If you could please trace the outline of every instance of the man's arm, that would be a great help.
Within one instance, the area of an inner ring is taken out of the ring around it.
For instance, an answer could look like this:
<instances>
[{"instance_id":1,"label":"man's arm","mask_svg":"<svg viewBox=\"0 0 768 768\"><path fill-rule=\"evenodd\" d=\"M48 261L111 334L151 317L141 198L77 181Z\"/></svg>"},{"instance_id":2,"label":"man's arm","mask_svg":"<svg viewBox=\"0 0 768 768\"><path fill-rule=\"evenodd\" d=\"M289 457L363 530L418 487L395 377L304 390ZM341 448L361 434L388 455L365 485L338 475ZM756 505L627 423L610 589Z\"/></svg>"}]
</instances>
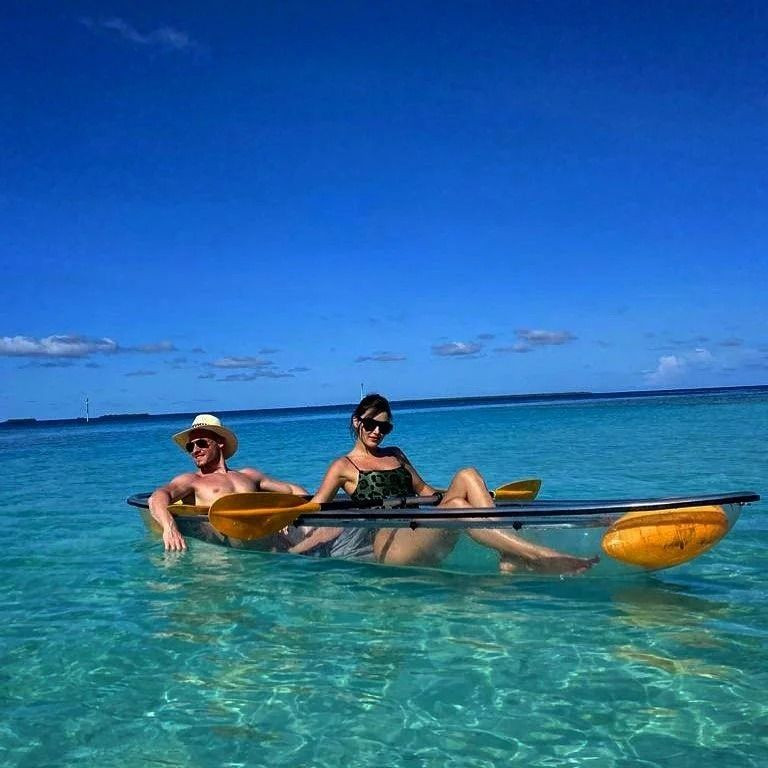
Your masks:
<instances>
[{"instance_id":1,"label":"man's arm","mask_svg":"<svg viewBox=\"0 0 768 768\"><path fill-rule=\"evenodd\" d=\"M251 468L243 468L240 472L253 479L257 484L258 490L301 495L309 495L308 491L301 486L293 483L281 481L270 477L258 470Z\"/></svg>"},{"instance_id":2,"label":"man's arm","mask_svg":"<svg viewBox=\"0 0 768 768\"><path fill-rule=\"evenodd\" d=\"M186 543L177 526L172 514L168 508L170 504L185 497L194 490L195 475L191 473L186 473L173 479L165 486L157 488L151 495L149 499L149 509L152 516L162 527L164 546L166 550L179 551L185 551L187 547Z\"/></svg>"}]
</instances>

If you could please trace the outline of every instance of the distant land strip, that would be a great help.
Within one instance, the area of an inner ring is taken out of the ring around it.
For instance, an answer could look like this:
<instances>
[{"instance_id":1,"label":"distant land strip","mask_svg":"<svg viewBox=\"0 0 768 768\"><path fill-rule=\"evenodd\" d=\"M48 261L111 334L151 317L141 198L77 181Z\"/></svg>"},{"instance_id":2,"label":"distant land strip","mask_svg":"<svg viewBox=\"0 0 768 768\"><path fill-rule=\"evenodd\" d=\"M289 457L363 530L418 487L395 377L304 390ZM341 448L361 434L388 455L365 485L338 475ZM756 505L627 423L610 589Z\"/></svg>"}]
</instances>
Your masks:
<instances>
[{"instance_id":1,"label":"distant land strip","mask_svg":"<svg viewBox=\"0 0 768 768\"><path fill-rule=\"evenodd\" d=\"M425 409L448 407L468 407L482 405L497 405L561 401L641 398L670 396L768 393L768 385L742 386L678 389L637 390L610 392L564 392L416 399L391 400L394 410L414 408ZM87 419L83 417L60 419L14 418L0 422L0 429L41 426L47 426L118 422L131 422L161 419L168 419L194 416L197 412L105 414ZM358 403L346 403L331 405L280 407L259 409L215 410L218 415L224 417L259 415L296 415L335 412L350 412Z\"/></svg>"}]
</instances>

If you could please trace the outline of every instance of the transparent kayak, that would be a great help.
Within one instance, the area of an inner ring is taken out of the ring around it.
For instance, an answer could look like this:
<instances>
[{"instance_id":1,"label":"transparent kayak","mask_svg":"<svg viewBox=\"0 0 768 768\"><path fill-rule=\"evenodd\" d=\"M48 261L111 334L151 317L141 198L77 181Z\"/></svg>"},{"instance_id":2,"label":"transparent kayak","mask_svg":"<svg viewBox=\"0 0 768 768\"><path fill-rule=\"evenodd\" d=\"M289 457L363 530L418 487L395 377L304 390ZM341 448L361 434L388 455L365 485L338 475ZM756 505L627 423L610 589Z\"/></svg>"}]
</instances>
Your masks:
<instances>
[{"instance_id":1,"label":"transparent kayak","mask_svg":"<svg viewBox=\"0 0 768 768\"><path fill-rule=\"evenodd\" d=\"M171 506L180 532L186 537L225 547L264 552L280 551L274 533L262 536L249 532L270 514L280 523L298 526L382 529L408 528L459 529L483 528L504 529L525 540L580 558L600 558L585 575L600 577L610 577L658 570L676 566L698 557L716 545L731 529L745 504L758 501L760 496L752 492L662 498L583 501L578 500L501 501L492 509L444 509L412 499L389 499L376 507L353 507L351 501L330 502L317 511L303 511L308 505L298 498L293 509L253 509L253 502L244 504L222 521L221 514L210 516L206 507L178 504ZM471 572L498 573L498 556L473 543L469 546L463 542L443 563L441 568ZM140 509L145 523L154 531L160 530L148 510L149 492L130 496L127 503ZM259 498L259 494L233 494L224 498L231 502L239 501L238 497ZM241 537L232 533L242 530Z\"/></svg>"}]
</instances>

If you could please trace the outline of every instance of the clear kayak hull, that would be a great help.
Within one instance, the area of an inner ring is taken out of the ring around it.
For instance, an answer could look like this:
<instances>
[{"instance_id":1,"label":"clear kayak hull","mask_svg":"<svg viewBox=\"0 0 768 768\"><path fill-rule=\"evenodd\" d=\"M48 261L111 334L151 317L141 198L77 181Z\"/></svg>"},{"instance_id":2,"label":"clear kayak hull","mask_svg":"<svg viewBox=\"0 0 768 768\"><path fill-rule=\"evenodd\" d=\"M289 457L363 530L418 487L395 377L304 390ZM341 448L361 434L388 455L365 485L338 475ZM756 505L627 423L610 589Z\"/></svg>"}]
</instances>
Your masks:
<instances>
[{"instance_id":1,"label":"clear kayak hull","mask_svg":"<svg viewBox=\"0 0 768 768\"><path fill-rule=\"evenodd\" d=\"M444 509L430 505L398 506L398 500L387 500L384 506L373 508L352 508L349 501L324 505L321 511L298 515L293 522L298 526L384 529L421 528L468 530L472 528L503 529L529 542L577 557L600 559L586 574L593 577L613 577L653 571L676 566L700 556L718 543L734 525L744 505L759 500L759 495L749 492L726 494L646 499L602 500L594 501L544 500L521 502L502 502L492 509ZM250 540L224 535L210 523L207 508L174 504L173 512L182 535L216 545L245 550L273 552L280 548L275 536ZM444 568L472 572L498 572L498 557L476 545L463 545L442 563ZM139 508L148 527L159 530L148 509L148 493L131 496L127 503Z\"/></svg>"}]
</instances>

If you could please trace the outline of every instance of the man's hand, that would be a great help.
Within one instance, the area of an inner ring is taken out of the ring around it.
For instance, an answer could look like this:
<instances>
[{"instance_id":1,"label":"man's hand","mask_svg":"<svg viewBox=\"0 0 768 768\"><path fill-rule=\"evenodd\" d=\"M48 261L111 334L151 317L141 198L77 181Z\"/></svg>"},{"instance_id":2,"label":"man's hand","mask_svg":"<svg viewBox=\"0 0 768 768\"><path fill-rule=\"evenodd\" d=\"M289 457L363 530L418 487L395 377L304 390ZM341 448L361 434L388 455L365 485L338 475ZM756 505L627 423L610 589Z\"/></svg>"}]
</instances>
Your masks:
<instances>
[{"instance_id":1,"label":"man's hand","mask_svg":"<svg viewBox=\"0 0 768 768\"><path fill-rule=\"evenodd\" d=\"M187 546L184 538L180 533L175 523L174 524L167 526L163 529L163 535L164 547L166 551L187 551Z\"/></svg>"},{"instance_id":2,"label":"man's hand","mask_svg":"<svg viewBox=\"0 0 768 768\"><path fill-rule=\"evenodd\" d=\"M194 491L194 474L186 473L175 478L166 486L156 489L149 498L149 509L153 518L162 528L164 547L166 551L186 551L187 547L186 543L178 528L173 516L168 506L177 500L182 498Z\"/></svg>"}]
</instances>

